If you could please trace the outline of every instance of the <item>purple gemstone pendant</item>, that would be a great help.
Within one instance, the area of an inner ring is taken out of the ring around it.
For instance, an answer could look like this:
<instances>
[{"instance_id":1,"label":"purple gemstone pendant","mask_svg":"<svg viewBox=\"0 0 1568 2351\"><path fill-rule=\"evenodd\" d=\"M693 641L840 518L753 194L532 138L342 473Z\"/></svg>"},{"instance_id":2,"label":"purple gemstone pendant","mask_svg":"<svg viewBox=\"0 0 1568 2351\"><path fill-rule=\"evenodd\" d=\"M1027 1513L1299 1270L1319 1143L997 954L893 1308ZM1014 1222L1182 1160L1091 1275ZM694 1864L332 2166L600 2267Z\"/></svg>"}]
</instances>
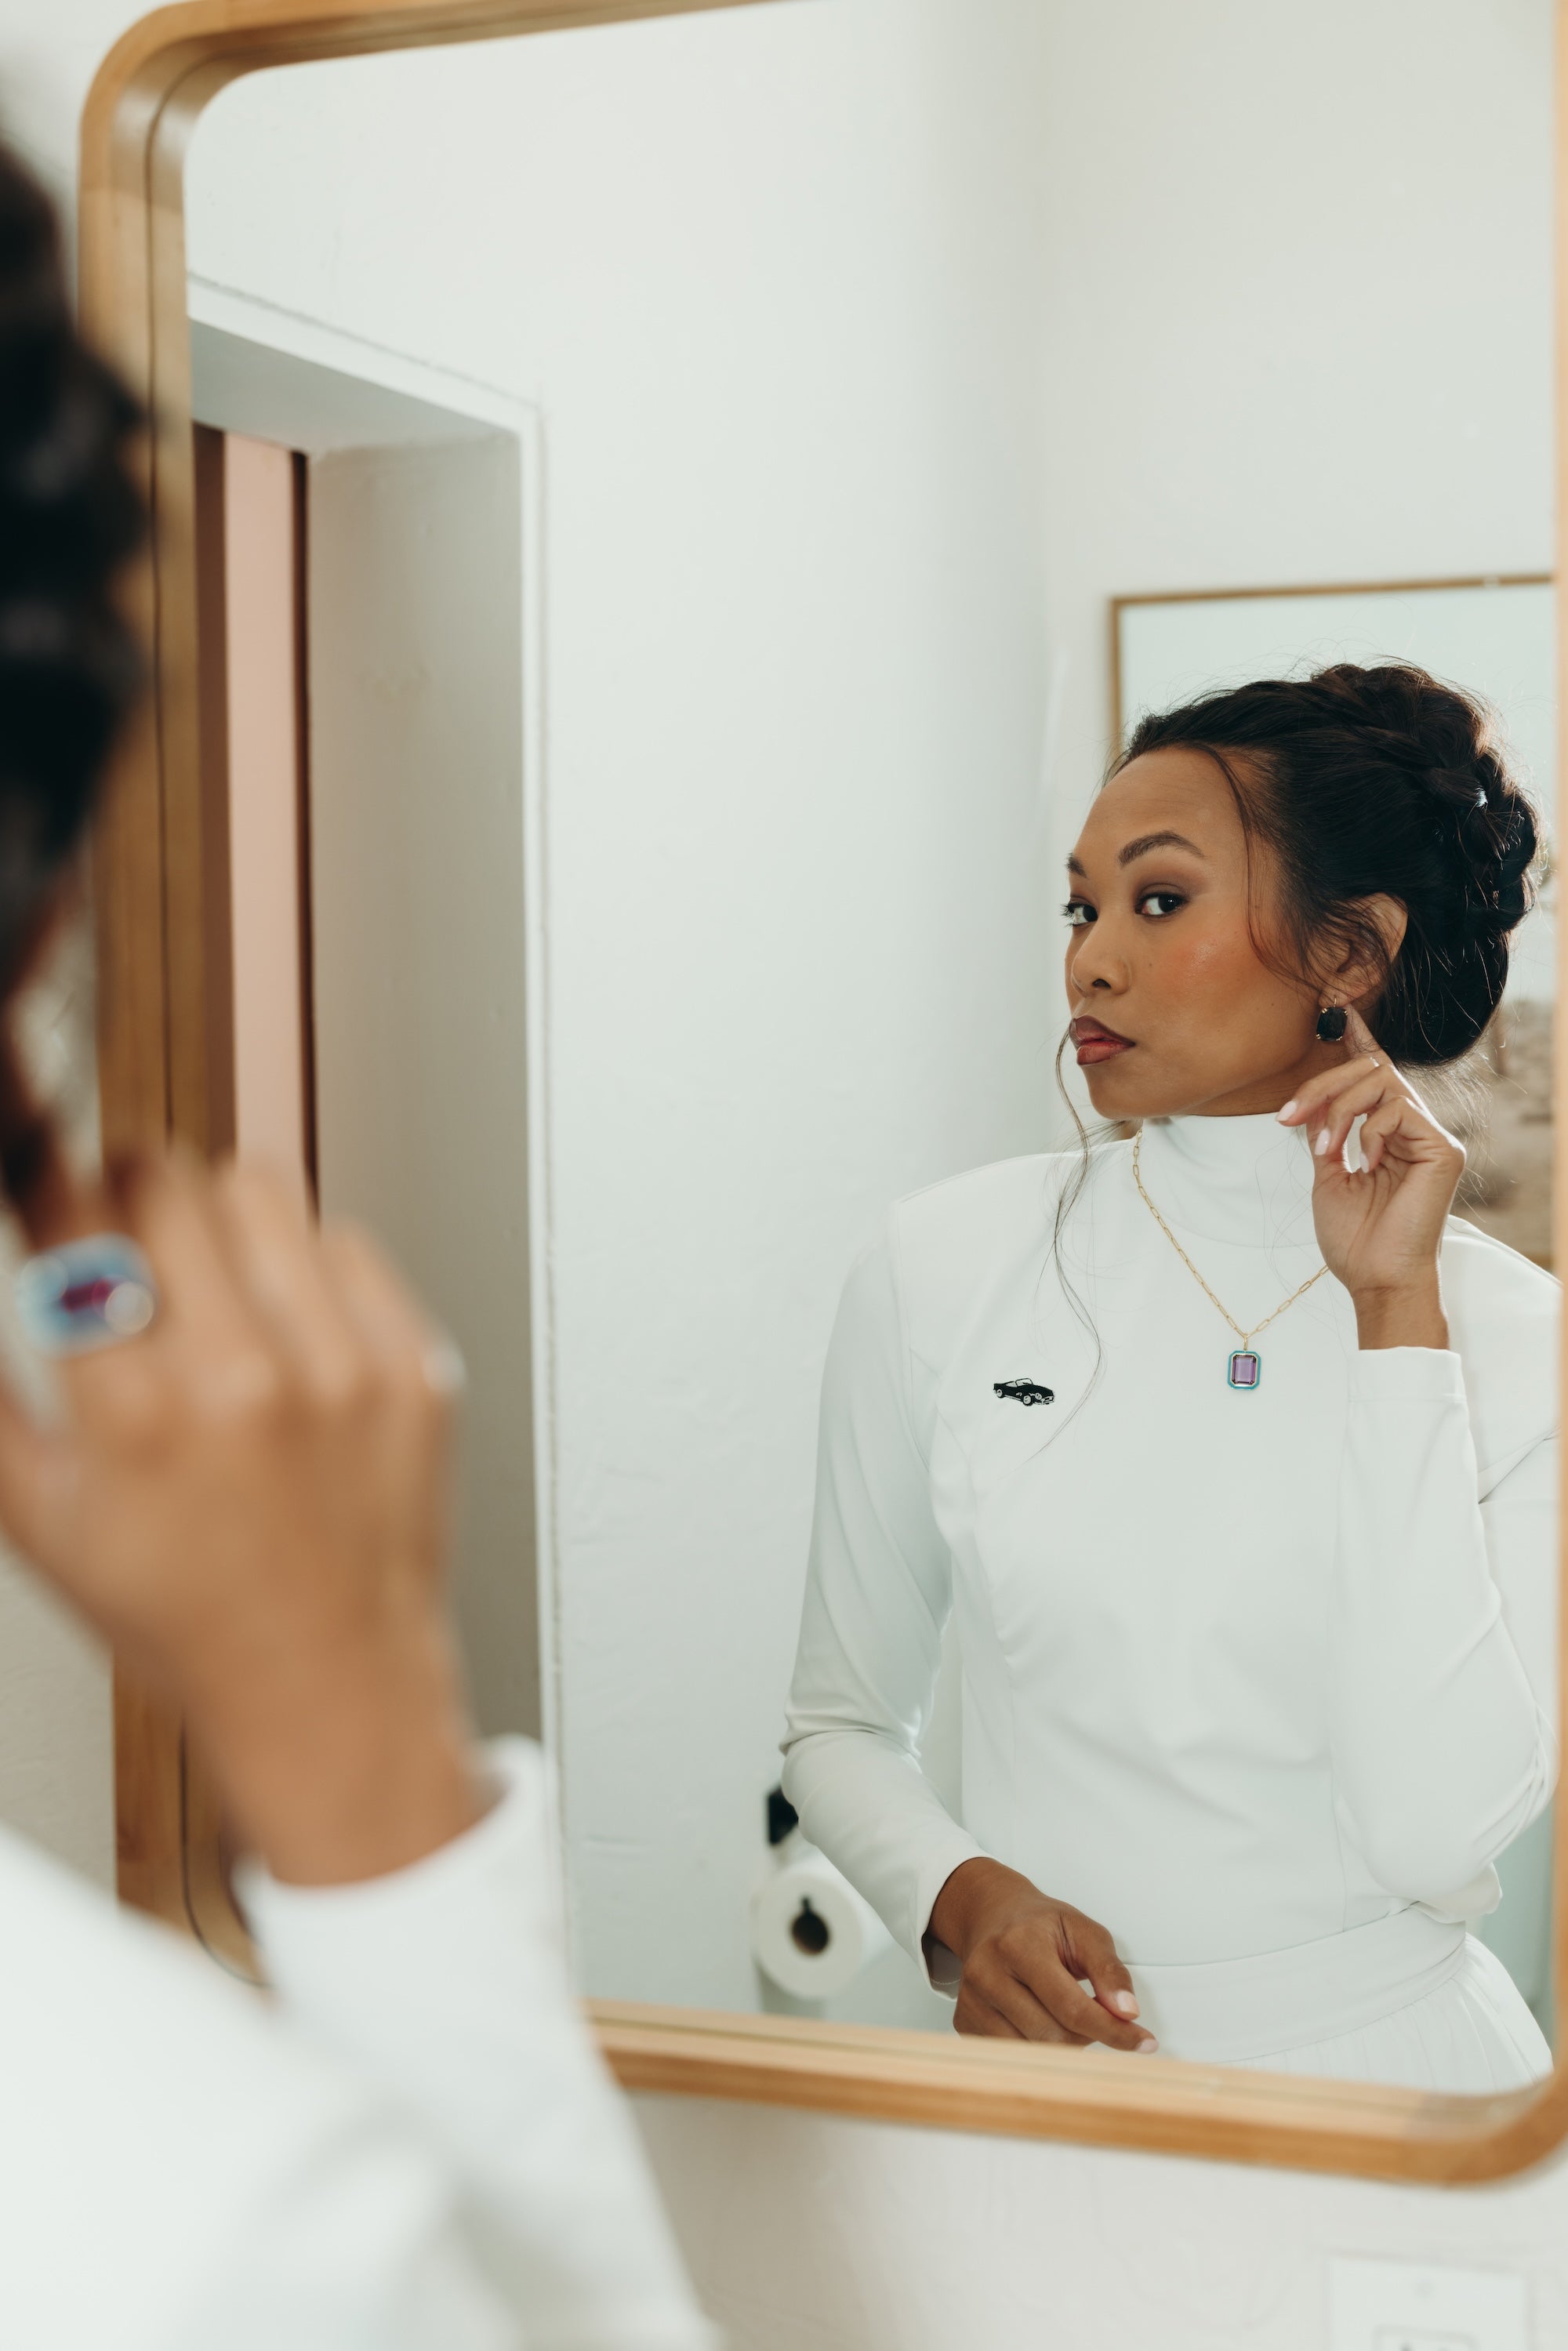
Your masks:
<instances>
[{"instance_id":1,"label":"purple gemstone pendant","mask_svg":"<svg viewBox=\"0 0 1568 2351\"><path fill-rule=\"evenodd\" d=\"M1234 1390L1256 1390L1260 1379L1260 1357L1254 1352L1243 1349L1233 1352L1228 1358L1228 1384Z\"/></svg>"}]
</instances>

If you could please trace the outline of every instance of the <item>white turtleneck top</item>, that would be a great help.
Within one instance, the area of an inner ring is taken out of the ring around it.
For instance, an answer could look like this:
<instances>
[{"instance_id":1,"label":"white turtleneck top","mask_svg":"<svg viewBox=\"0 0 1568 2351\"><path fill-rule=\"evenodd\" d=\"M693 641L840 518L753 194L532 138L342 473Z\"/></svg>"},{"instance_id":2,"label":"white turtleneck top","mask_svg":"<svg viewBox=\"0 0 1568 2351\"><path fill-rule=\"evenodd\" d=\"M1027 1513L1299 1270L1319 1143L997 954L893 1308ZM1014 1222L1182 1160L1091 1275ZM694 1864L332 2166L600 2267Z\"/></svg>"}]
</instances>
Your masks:
<instances>
[{"instance_id":1,"label":"white turtleneck top","mask_svg":"<svg viewBox=\"0 0 1568 2351\"><path fill-rule=\"evenodd\" d=\"M917 1961L936 1893L956 1866L984 1852L1103 1923L1131 1967L1175 1971L1298 1951L1419 1907L1430 1921L1479 1916L1497 1902L1496 1858L1547 1802L1555 1775L1556 1281L1460 1219L1448 1220L1440 1267L1453 1350L1359 1351L1351 1298L1327 1275L1256 1339L1261 1378L1250 1393L1227 1382L1233 1334L1137 1195L1128 1144L1100 1148L1052 1251L1057 1207L1080 1165L1077 1155L1019 1159L973 1172L902 1201L848 1280L825 1369L814 1534L787 1743L786 1788L809 1835L863 1893ZM1207 1281L1242 1327L1253 1327L1318 1266L1307 1138L1266 1116L1149 1122L1141 1145L1144 1185ZM946 1812L919 1765L948 1614L956 1614L963 1677L962 1821ZM1048 1387L1051 1404L997 1394L998 1382Z\"/></svg>"}]
</instances>

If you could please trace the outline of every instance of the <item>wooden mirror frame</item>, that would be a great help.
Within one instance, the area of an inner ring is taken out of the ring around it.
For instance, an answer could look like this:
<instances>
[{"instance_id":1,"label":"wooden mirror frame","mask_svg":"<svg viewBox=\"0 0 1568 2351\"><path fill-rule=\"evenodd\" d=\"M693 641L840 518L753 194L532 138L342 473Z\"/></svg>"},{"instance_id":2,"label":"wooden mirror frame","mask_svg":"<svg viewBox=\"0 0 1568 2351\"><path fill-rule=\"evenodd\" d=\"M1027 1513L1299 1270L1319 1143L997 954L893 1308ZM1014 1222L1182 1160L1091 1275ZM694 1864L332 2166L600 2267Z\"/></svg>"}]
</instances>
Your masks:
<instances>
[{"instance_id":1,"label":"wooden mirror frame","mask_svg":"<svg viewBox=\"0 0 1568 2351\"><path fill-rule=\"evenodd\" d=\"M226 1043L214 1008L226 1001L214 881L227 872L222 815L204 806L199 750L193 440L183 225L183 168L190 135L206 102L231 79L262 67L744 5L743 0L188 0L135 24L99 68L83 118L80 201L81 307L85 328L119 366L155 421L141 456L153 525L149 553L130 586L135 615L152 651L152 690L120 754L96 839L102 1128L109 1147L177 1134L206 1152L223 1147ZM1469 2099L1187 2064L797 2020L601 2002L591 2008L607 2057L628 2089L774 2103L899 2121L1424 2182L1474 2181L1514 2173L1542 2158L1568 2134L1568 2064L1527 2091ZM217 1874L216 1828L184 1766L179 1729L119 1676L116 1686L116 1771L121 1898L188 1928ZM1558 352L1563 368L1564 298L1563 124L1568 121L1568 0L1558 0ZM1556 1827L1554 1957L1559 2016L1568 2010L1568 1804L1562 1804ZM1568 1150L1557 1153L1553 1224L1558 1263L1568 1264ZM1561 1133L1568 1102L1568 1020L1559 1020L1555 1094ZM1559 924L1559 1002L1568 1002L1568 922ZM1568 440L1559 400L1559 500L1568 496Z\"/></svg>"}]
</instances>

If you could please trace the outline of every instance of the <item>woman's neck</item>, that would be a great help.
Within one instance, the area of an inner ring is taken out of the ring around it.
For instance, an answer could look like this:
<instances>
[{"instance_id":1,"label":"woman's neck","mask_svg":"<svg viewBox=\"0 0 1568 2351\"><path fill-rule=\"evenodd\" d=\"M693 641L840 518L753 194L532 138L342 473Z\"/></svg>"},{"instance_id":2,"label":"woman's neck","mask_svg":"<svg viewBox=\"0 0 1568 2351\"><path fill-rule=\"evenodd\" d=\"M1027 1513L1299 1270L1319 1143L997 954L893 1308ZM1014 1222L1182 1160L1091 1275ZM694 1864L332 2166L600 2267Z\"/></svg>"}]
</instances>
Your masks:
<instances>
[{"instance_id":1,"label":"woman's neck","mask_svg":"<svg viewBox=\"0 0 1568 2351\"><path fill-rule=\"evenodd\" d=\"M1311 1077L1339 1063L1344 1058L1342 1047L1314 1040L1302 1058L1289 1070L1262 1076L1209 1098L1190 1104L1171 1115L1210 1117L1252 1116L1278 1112Z\"/></svg>"}]
</instances>

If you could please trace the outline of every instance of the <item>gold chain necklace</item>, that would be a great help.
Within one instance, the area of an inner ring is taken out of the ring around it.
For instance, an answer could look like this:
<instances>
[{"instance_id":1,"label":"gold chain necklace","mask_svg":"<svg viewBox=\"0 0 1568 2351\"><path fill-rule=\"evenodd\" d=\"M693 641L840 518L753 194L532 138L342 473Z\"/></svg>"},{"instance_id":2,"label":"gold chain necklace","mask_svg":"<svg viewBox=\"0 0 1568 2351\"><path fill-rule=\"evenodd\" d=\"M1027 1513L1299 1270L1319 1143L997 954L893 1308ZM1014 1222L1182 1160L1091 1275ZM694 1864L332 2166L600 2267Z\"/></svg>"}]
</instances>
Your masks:
<instances>
[{"instance_id":1,"label":"gold chain necklace","mask_svg":"<svg viewBox=\"0 0 1568 2351\"><path fill-rule=\"evenodd\" d=\"M1183 1248L1145 1188L1140 1173L1141 1128L1133 1140L1132 1167L1135 1186L1145 1204L1187 1269L1218 1312L1241 1341L1241 1347L1229 1354L1228 1369L1228 1383L1233 1390L1254 1391L1260 1384L1261 1357L1249 1346L1249 1341L1286 1311L1328 1272L1323 1264L1264 1318L1249 1330L1243 1330L1214 1291Z\"/></svg>"}]
</instances>

